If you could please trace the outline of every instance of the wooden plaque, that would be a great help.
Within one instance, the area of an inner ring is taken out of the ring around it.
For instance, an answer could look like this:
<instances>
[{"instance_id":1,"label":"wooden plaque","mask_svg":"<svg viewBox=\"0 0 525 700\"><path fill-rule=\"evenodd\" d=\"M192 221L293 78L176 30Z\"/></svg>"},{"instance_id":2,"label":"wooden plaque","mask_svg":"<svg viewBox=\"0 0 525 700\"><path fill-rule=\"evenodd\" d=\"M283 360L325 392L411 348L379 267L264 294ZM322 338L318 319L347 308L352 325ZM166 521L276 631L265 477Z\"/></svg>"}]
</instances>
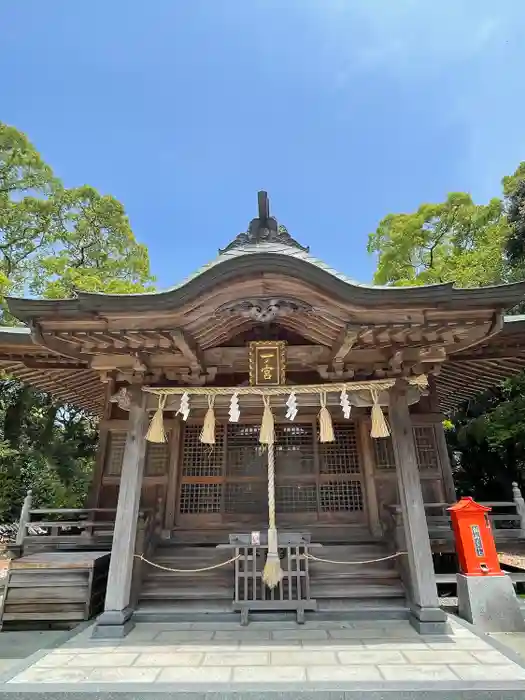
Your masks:
<instances>
[{"instance_id":1,"label":"wooden plaque","mask_svg":"<svg viewBox=\"0 0 525 700\"><path fill-rule=\"evenodd\" d=\"M250 385L277 386L285 383L285 366L286 362L285 353L285 341L254 341L249 344L249 357Z\"/></svg>"}]
</instances>

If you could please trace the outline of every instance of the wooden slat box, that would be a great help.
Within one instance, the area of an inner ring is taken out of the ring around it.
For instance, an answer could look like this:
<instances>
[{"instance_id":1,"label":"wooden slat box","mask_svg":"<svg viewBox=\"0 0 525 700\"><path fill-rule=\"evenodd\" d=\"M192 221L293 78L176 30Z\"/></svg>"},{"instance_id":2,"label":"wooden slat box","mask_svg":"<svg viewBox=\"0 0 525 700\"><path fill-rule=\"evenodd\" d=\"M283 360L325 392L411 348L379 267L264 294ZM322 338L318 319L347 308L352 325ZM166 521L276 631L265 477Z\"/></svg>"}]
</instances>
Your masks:
<instances>
[{"instance_id":1,"label":"wooden slat box","mask_svg":"<svg viewBox=\"0 0 525 700\"><path fill-rule=\"evenodd\" d=\"M102 611L107 583L110 556L109 552L44 552L27 555L12 561L9 572L3 609L2 622L80 621L87 620Z\"/></svg>"}]
</instances>

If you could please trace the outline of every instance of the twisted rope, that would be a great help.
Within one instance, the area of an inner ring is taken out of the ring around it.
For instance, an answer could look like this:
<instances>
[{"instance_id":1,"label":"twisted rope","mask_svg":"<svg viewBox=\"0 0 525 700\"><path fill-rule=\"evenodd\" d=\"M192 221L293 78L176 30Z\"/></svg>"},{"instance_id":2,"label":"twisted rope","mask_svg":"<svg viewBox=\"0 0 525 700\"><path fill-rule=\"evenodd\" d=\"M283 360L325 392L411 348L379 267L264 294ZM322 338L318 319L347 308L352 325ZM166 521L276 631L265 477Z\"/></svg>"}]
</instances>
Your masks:
<instances>
[{"instance_id":1,"label":"twisted rope","mask_svg":"<svg viewBox=\"0 0 525 700\"><path fill-rule=\"evenodd\" d=\"M386 556L381 558L351 562L345 561L346 562L319 558L309 553L305 553L305 558L323 563L342 565L350 565L371 564L393 559L403 555L407 554L406 550L401 552L397 552L394 554Z\"/></svg>"},{"instance_id":2,"label":"twisted rope","mask_svg":"<svg viewBox=\"0 0 525 700\"><path fill-rule=\"evenodd\" d=\"M276 529L276 514L275 491L275 449L273 441L272 443L268 444L268 497L269 519L269 529Z\"/></svg>"},{"instance_id":3,"label":"twisted rope","mask_svg":"<svg viewBox=\"0 0 525 700\"><path fill-rule=\"evenodd\" d=\"M364 382L351 382L294 386L290 385L267 387L246 386L242 387L152 387L146 386L142 387L142 391L160 396L169 395L180 395L185 393L196 395L231 395L235 393L239 395L287 395L293 392L297 394L307 394L325 392L339 392L343 390L352 391L362 391L374 389L380 391L392 388L396 384L397 379L386 379L384 380L372 380ZM422 388L428 387L428 380L425 374L420 376L404 378L409 384Z\"/></svg>"},{"instance_id":4,"label":"twisted rope","mask_svg":"<svg viewBox=\"0 0 525 700\"><path fill-rule=\"evenodd\" d=\"M139 559L144 562L158 569L171 572L178 573L198 573L213 570L225 566L234 562L242 556L238 555L224 562L206 567L195 569L177 569L163 566L147 559L142 555L135 554L134 557Z\"/></svg>"}]
</instances>

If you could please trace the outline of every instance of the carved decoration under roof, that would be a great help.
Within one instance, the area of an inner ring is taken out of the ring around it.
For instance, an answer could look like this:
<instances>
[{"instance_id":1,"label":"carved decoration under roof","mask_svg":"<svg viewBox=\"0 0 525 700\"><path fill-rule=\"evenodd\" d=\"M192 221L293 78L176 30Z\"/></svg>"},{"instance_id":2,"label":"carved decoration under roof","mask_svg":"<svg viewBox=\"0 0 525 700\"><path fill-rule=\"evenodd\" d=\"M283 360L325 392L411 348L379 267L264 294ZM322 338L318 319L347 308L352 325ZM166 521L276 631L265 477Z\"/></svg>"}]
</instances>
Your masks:
<instances>
[{"instance_id":1,"label":"carved decoration under roof","mask_svg":"<svg viewBox=\"0 0 525 700\"><path fill-rule=\"evenodd\" d=\"M239 233L236 238L223 249L219 249L219 255L232 249L241 247L245 245L265 243L276 243L286 245L297 248L302 251L309 252L309 247L303 246L293 239L286 228L278 223L275 217L270 215L269 202L267 192L261 190L258 194L258 217L252 219L246 232Z\"/></svg>"},{"instance_id":2,"label":"carved decoration under roof","mask_svg":"<svg viewBox=\"0 0 525 700\"><path fill-rule=\"evenodd\" d=\"M310 313L314 310L309 304L292 298L280 298L265 297L261 298L249 298L244 300L229 302L223 305L216 310L216 315L220 316L224 314L238 314L243 317L262 323L268 323L273 321L279 317L283 317L299 313Z\"/></svg>"}]
</instances>

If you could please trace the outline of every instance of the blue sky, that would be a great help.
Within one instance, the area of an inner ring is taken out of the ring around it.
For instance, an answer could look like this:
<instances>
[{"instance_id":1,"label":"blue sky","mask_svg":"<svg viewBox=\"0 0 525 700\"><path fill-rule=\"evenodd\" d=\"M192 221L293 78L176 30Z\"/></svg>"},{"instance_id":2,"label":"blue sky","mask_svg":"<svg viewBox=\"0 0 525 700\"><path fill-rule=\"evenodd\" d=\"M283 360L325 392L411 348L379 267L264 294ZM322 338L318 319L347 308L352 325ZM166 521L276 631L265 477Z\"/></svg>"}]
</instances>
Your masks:
<instances>
[{"instance_id":1,"label":"blue sky","mask_svg":"<svg viewBox=\"0 0 525 700\"><path fill-rule=\"evenodd\" d=\"M500 193L500 179L525 159L524 107L525 3L521 0L217 0L94 0L84 3L67 0L22 0L2 4L0 119L25 131L67 186L88 183L124 202L137 238L148 245L159 287L170 286L216 255L255 215L257 189L268 189L274 214L312 253L362 282L371 280L375 262L366 252L367 235L388 212L411 211L424 201L441 201L449 191L470 191L479 202Z\"/></svg>"}]
</instances>

